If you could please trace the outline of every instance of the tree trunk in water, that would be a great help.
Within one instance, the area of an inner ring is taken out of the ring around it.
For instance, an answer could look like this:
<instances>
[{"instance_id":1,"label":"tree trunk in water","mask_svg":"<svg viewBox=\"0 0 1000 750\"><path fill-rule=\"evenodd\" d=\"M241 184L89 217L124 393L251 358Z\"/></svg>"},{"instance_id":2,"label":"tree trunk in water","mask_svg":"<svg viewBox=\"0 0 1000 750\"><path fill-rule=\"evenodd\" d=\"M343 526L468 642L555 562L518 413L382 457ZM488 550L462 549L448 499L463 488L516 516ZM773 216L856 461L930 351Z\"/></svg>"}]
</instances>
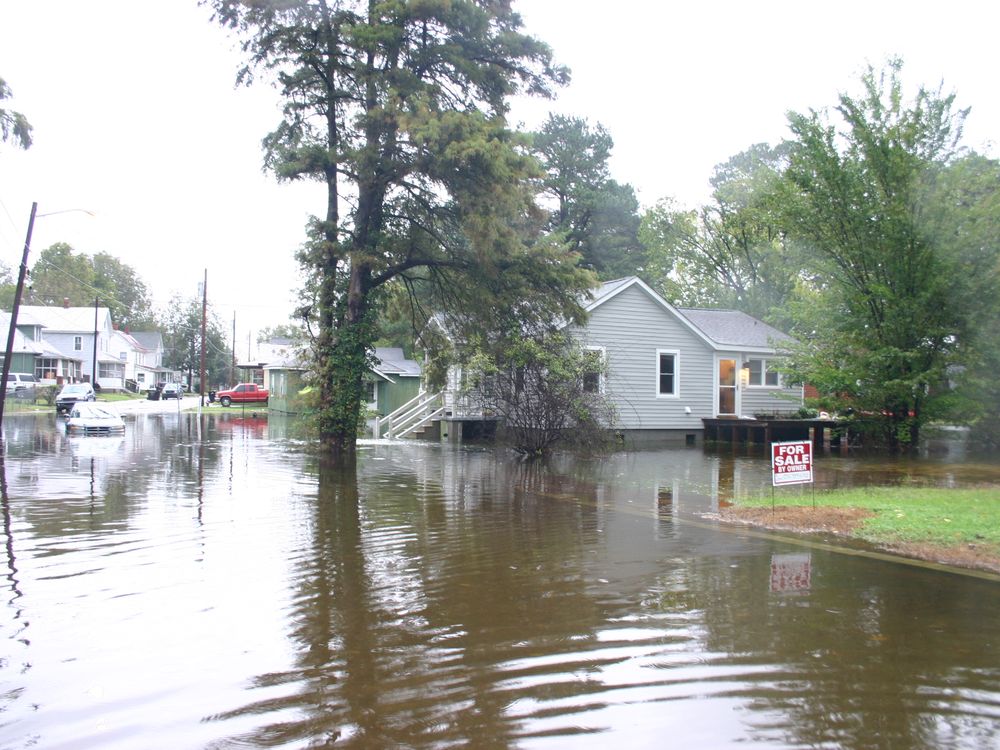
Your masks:
<instances>
[{"instance_id":1,"label":"tree trunk in water","mask_svg":"<svg viewBox=\"0 0 1000 750\"><path fill-rule=\"evenodd\" d=\"M325 347L320 350L322 365L321 403L319 423L320 441L331 455L343 459L354 459L357 437L363 416L363 381L368 369L368 353L375 339L375 327L371 324L366 272L364 268L352 266L348 293L339 310L340 315L334 316Z\"/></svg>"}]
</instances>

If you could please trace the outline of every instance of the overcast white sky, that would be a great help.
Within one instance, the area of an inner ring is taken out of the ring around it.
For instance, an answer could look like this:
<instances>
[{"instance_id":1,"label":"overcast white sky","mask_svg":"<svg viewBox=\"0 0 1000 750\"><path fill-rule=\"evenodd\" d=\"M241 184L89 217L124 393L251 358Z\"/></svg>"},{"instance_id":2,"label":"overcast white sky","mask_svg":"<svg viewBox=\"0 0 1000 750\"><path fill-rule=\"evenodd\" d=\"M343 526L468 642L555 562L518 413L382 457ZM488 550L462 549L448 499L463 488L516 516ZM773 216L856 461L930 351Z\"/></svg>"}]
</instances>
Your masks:
<instances>
[{"instance_id":1,"label":"overcast white sky","mask_svg":"<svg viewBox=\"0 0 1000 750\"><path fill-rule=\"evenodd\" d=\"M294 257L308 215L323 211L323 193L316 185L280 185L261 172L260 139L278 122L277 102L270 88L238 89L233 85L240 59L232 41L193 0L0 0L0 73L15 94L5 105L24 113L34 126L35 145L25 153L0 144L0 260L15 268L19 264L31 203L37 200L40 214L83 207L97 214L61 213L36 220L30 265L41 249L61 240L87 253L106 251L134 267L162 306L176 293L193 297L207 269L209 299L229 332L235 314L238 353L261 327L287 322L299 276ZM692 207L706 199L712 167L759 141L776 142L787 134L785 112L831 106L840 90L853 90L864 66L897 54L905 60L904 79L911 91L921 84L957 92L959 105L973 107L966 128L966 144L994 155L1000 115L996 78L1000 65L1000 4L955 0L949 3L848 0L836 3L767 0L672 3L637 0L514 0L529 32L551 44L558 60L573 69L573 82L555 101L516 106L513 119L533 128L553 109L604 124L615 140L612 176L635 187L645 207L669 195Z\"/></svg>"}]
</instances>

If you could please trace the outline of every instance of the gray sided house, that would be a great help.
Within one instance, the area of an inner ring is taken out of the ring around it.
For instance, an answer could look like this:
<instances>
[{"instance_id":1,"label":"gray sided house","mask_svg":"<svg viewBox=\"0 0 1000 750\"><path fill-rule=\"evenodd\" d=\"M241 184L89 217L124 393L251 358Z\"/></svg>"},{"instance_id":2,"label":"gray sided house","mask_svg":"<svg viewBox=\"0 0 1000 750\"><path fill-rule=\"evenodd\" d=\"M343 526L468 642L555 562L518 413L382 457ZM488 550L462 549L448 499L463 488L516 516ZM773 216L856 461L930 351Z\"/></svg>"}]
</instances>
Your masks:
<instances>
[{"instance_id":1,"label":"gray sided house","mask_svg":"<svg viewBox=\"0 0 1000 750\"><path fill-rule=\"evenodd\" d=\"M703 418L722 418L793 412L803 404L802 387L786 387L774 367L777 353L776 346L789 336L739 311L677 308L671 305L636 276L603 283L592 295L586 306L590 318L576 333L582 343L605 358L607 377L600 387L616 406L618 427L627 438L644 441L675 438L690 441L702 435Z\"/></svg>"},{"instance_id":2,"label":"gray sided house","mask_svg":"<svg viewBox=\"0 0 1000 750\"><path fill-rule=\"evenodd\" d=\"M110 351L113 328L109 309L105 307L67 307L21 306L18 315L17 326L24 334L28 329L36 332L67 361L76 361L80 363L79 378L104 388L124 390L124 366L117 354ZM94 371L95 363L97 367L96 379Z\"/></svg>"}]
</instances>

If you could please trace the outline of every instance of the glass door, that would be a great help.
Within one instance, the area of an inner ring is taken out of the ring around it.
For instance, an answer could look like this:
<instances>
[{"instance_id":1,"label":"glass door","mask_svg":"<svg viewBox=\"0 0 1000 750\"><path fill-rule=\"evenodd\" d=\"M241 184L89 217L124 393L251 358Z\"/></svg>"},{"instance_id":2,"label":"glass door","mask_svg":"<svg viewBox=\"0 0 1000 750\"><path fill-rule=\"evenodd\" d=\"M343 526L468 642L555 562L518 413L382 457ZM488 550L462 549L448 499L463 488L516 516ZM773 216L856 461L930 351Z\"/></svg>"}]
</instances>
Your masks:
<instances>
[{"instance_id":1,"label":"glass door","mask_svg":"<svg viewBox=\"0 0 1000 750\"><path fill-rule=\"evenodd\" d=\"M718 363L718 401L717 416L722 417L736 416L738 412L737 394L738 374L737 361L732 358L719 358Z\"/></svg>"}]
</instances>

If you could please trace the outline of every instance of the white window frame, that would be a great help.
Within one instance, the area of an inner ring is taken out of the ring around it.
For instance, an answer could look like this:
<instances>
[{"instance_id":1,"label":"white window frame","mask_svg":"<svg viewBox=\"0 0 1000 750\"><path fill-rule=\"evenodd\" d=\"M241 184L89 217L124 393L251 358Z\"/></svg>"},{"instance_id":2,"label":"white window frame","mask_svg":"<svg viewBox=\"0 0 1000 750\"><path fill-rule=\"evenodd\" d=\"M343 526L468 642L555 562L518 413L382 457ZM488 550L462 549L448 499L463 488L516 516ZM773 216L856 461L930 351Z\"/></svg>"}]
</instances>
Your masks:
<instances>
[{"instance_id":1,"label":"white window frame","mask_svg":"<svg viewBox=\"0 0 1000 750\"><path fill-rule=\"evenodd\" d=\"M745 361L747 366L749 377L747 387L751 388L766 389L780 389L782 385L781 373L773 371L776 378L776 384L767 384L768 366L769 362L774 362L777 358L760 356L762 357L747 357ZM760 374L761 382L755 384L752 379L752 371L749 366L750 362L755 360L760 361L761 365Z\"/></svg>"},{"instance_id":2,"label":"white window frame","mask_svg":"<svg viewBox=\"0 0 1000 750\"><path fill-rule=\"evenodd\" d=\"M83 337L81 336L74 336L74 351L82 351Z\"/></svg>"},{"instance_id":3,"label":"white window frame","mask_svg":"<svg viewBox=\"0 0 1000 750\"><path fill-rule=\"evenodd\" d=\"M656 398L665 398L676 399L680 397L680 354L679 350L667 349L657 349L654 367L655 375L655 392ZM660 367L662 355L672 355L674 364L673 381L673 393L664 393L660 391L661 373Z\"/></svg>"},{"instance_id":4,"label":"white window frame","mask_svg":"<svg viewBox=\"0 0 1000 750\"><path fill-rule=\"evenodd\" d=\"M598 383L597 394L605 394L605 371L607 363L606 356L606 348L602 346L584 346L586 352L596 352L599 356L600 369L598 373Z\"/></svg>"}]
</instances>

